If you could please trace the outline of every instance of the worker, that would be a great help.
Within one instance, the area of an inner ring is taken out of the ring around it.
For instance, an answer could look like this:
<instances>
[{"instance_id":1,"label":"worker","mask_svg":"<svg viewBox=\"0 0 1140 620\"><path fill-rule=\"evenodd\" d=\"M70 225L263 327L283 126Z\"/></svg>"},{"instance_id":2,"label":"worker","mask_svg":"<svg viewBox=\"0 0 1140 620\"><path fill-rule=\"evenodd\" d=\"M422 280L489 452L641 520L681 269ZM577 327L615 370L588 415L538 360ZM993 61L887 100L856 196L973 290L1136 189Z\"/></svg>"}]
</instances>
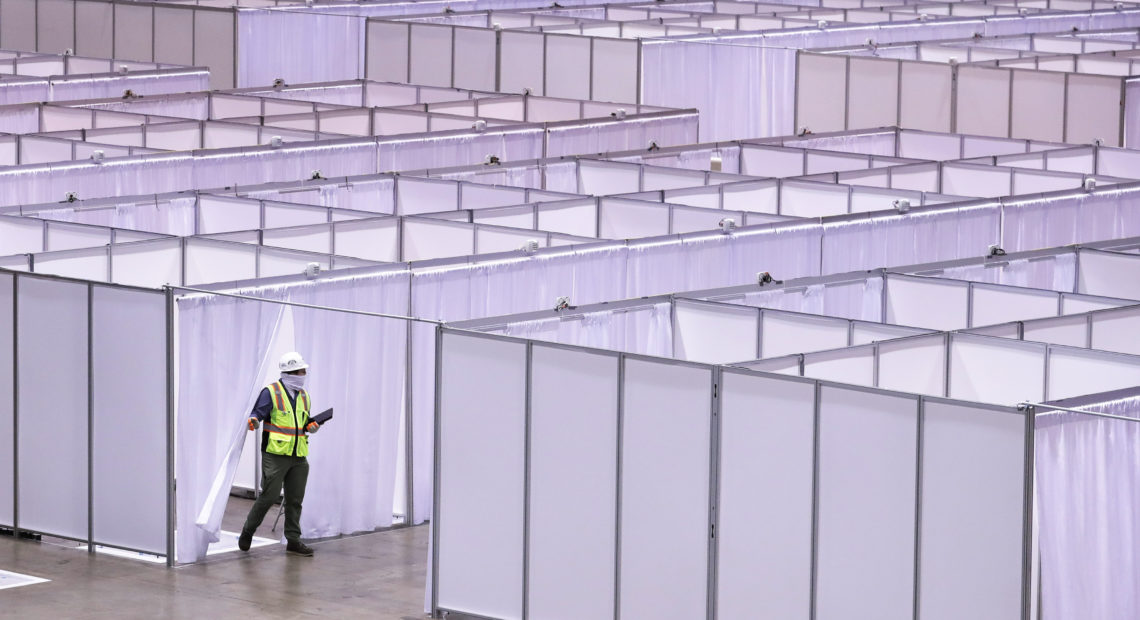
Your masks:
<instances>
[{"instance_id":1,"label":"worker","mask_svg":"<svg viewBox=\"0 0 1140 620\"><path fill-rule=\"evenodd\" d=\"M280 379L262 390L248 420L248 427L251 432L264 422L261 445L262 455L262 492L250 510L238 541L239 548L244 552L250 548L253 535L268 511L278 498L284 485L285 536L287 540L287 553L308 557L313 556L313 549L301 542L300 521L309 468L306 457L308 453L308 440L306 433L316 433L320 425L309 419L311 400L304 387L308 365L299 353L291 352L282 356L279 361Z\"/></svg>"}]
</instances>

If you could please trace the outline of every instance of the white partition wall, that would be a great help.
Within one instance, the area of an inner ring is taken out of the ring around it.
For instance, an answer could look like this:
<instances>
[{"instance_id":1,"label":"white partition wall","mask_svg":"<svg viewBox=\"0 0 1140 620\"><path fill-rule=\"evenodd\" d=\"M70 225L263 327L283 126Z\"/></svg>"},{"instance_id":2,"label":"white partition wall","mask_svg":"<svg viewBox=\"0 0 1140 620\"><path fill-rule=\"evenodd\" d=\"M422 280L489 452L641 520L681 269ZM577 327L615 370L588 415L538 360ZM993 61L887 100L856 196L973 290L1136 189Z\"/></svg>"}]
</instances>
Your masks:
<instances>
[{"instance_id":1,"label":"white partition wall","mask_svg":"<svg viewBox=\"0 0 1140 620\"><path fill-rule=\"evenodd\" d=\"M764 617L805 620L811 615L813 489L816 386L812 381L780 380L725 370L722 376L724 392L720 406L720 438L717 528L717 618Z\"/></svg>"},{"instance_id":2,"label":"white partition wall","mask_svg":"<svg viewBox=\"0 0 1140 620\"><path fill-rule=\"evenodd\" d=\"M15 359L15 275L0 272L0 393L9 395L0 399L0 429L14 429L16 395L14 383ZM16 458L15 445L15 437L13 432L2 432L0 436L0 464L0 525L10 527L14 525L15 509L15 462Z\"/></svg>"},{"instance_id":3,"label":"white partition wall","mask_svg":"<svg viewBox=\"0 0 1140 620\"><path fill-rule=\"evenodd\" d=\"M622 400L620 521L619 614L626 618L696 618L707 614L708 522L710 507L710 461L711 411L713 376L710 369L675 362L626 358L623 369ZM663 572L661 566L673 567Z\"/></svg>"},{"instance_id":4,"label":"white partition wall","mask_svg":"<svg viewBox=\"0 0 1140 620\"><path fill-rule=\"evenodd\" d=\"M172 459L167 432L172 422L168 416L167 395L171 385L167 361L168 355L166 338L159 337L167 331L167 297L160 292L98 286L92 288L91 342L92 394L92 511L93 538L103 544L148 552L158 555L167 555L168 463Z\"/></svg>"},{"instance_id":5,"label":"white partition wall","mask_svg":"<svg viewBox=\"0 0 1140 620\"><path fill-rule=\"evenodd\" d=\"M608 617L614 613L615 595L618 405L618 356L534 345L531 355L528 453L529 457L527 547L527 613L529 617L571 620ZM581 532L580 536L566 536L570 532Z\"/></svg>"},{"instance_id":6,"label":"white partition wall","mask_svg":"<svg viewBox=\"0 0 1140 620\"><path fill-rule=\"evenodd\" d=\"M992 408L926 398L922 411L921 534L918 572L920 577L918 617L928 620L955 620L965 618L1019 618L1022 610L1022 581L1026 526L1026 414L1009 408Z\"/></svg>"},{"instance_id":7,"label":"white partition wall","mask_svg":"<svg viewBox=\"0 0 1140 620\"><path fill-rule=\"evenodd\" d=\"M915 578L916 479L918 435L918 398L827 386L820 393L817 561L814 612L818 618L853 618L904 619L913 617Z\"/></svg>"},{"instance_id":8,"label":"white partition wall","mask_svg":"<svg viewBox=\"0 0 1140 620\"><path fill-rule=\"evenodd\" d=\"M80 282L20 277L17 284L17 390L19 394L17 413L18 473L18 527L76 540L88 540L88 461L89 397L89 286Z\"/></svg>"},{"instance_id":9,"label":"white partition wall","mask_svg":"<svg viewBox=\"0 0 1140 620\"><path fill-rule=\"evenodd\" d=\"M527 375L527 348L526 344L470 335L444 334L440 361L438 441L440 458L437 462L435 548L439 551L433 569L437 575L437 605L448 609L502 619L522 618L523 597L525 432Z\"/></svg>"}]
</instances>

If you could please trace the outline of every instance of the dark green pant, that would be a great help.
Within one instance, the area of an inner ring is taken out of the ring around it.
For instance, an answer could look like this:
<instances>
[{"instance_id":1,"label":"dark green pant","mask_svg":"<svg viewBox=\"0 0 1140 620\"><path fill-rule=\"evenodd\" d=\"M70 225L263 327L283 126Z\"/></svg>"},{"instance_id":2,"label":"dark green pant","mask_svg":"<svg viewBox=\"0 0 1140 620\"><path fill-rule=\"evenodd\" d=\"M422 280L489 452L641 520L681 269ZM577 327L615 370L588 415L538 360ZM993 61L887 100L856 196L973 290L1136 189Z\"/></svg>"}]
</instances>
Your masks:
<instances>
[{"instance_id":1,"label":"dark green pant","mask_svg":"<svg viewBox=\"0 0 1140 620\"><path fill-rule=\"evenodd\" d=\"M306 457L283 456L262 452L262 492L250 510L243 528L243 532L254 533L263 520L266 514L280 496L282 487L284 485L284 505L285 521L284 532L287 540L295 541L301 538L300 520L309 467Z\"/></svg>"}]
</instances>

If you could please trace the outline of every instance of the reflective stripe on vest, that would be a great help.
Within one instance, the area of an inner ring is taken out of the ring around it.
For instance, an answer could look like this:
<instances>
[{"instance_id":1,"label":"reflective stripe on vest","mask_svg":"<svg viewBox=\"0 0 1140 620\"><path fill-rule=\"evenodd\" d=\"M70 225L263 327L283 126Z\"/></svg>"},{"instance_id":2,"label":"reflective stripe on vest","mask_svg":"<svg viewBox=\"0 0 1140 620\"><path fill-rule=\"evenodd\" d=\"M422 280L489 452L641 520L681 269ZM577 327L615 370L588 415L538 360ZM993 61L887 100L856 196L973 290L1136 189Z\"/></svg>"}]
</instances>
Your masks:
<instances>
[{"instance_id":1,"label":"reflective stripe on vest","mask_svg":"<svg viewBox=\"0 0 1140 620\"><path fill-rule=\"evenodd\" d=\"M303 430L308 423L311 400L303 389L298 392L295 405L289 401L285 388L279 381L269 386L273 408L264 429L269 434L265 451L272 454L302 457L307 456L308 452L307 438Z\"/></svg>"}]
</instances>

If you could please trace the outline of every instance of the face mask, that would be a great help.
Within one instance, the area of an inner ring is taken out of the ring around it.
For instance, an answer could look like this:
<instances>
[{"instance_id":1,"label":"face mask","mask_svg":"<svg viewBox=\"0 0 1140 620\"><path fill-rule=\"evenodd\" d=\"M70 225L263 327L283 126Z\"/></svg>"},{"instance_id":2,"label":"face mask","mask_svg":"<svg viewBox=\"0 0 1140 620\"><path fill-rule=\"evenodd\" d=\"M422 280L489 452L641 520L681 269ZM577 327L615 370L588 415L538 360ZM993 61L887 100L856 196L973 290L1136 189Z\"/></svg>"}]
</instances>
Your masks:
<instances>
[{"instance_id":1,"label":"face mask","mask_svg":"<svg viewBox=\"0 0 1140 620\"><path fill-rule=\"evenodd\" d=\"M289 389L295 391L302 389L305 383L306 375L298 375L282 374L281 379L282 383Z\"/></svg>"}]
</instances>

